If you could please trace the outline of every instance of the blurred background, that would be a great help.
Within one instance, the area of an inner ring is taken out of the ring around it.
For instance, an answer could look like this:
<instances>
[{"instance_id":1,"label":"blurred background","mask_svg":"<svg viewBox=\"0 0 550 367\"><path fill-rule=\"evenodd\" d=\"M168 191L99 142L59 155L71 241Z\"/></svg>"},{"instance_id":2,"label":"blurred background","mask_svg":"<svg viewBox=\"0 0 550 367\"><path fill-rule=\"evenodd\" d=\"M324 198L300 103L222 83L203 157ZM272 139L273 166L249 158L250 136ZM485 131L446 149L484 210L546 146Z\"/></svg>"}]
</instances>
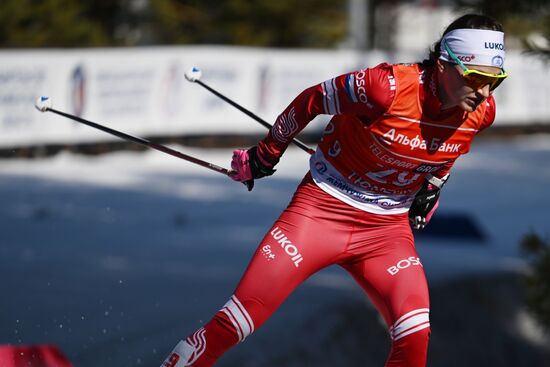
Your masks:
<instances>
[{"instance_id":1,"label":"blurred background","mask_svg":"<svg viewBox=\"0 0 550 367\"><path fill-rule=\"evenodd\" d=\"M270 122L305 88L344 73L388 62L421 62L450 22L467 12L482 12L503 22L506 33L508 79L496 90L497 116L494 125L477 138L470 153L459 160L444 191L440 208L427 230L414 234L430 285L432 332L428 366L515 366L550 365L550 100L550 4L546 0L505 1L256 0L195 1L175 0L0 0L0 280L0 345L56 344L76 366L158 366L176 343L204 323L227 301L261 238L287 204L295 188L308 169L308 154L290 147L273 177L260 181L252 193L223 176L166 155L143 148L53 114L39 112L32 106L39 95L51 96L55 108L154 141L227 168L233 148L251 146L266 134L264 128L208 91L184 79L184 72L195 65L202 70L202 81ZM390 344L385 327L359 287L339 268L328 268L308 280L256 334L221 358L218 366L383 366ZM314 148L329 117L320 115L299 137Z\"/></svg>"}]
</instances>

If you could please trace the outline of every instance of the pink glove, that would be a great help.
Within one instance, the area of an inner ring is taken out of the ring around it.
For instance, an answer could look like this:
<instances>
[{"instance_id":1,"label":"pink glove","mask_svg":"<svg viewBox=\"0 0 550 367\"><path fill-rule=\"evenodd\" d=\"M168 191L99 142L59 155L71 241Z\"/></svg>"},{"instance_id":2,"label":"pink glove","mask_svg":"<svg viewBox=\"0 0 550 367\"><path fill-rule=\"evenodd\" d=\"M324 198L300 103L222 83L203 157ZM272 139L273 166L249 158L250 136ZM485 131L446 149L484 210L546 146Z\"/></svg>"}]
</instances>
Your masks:
<instances>
[{"instance_id":1,"label":"pink glove","mask_svg":"<svg viewBox=\"0 0 550 367\"><path fill-rule=\"evenodd\" d=\"M247 187L250 192L254 186L254 180L260 178L271 175L275 172L272 164L261 157L257 152L257 147L255 146L247 150L241 149L234 150L231 165L232 170L229 172L229 176L236 181L243 182Z\"/></svg>"},{"instance_id":2,"label":"pink glove","mask_svg":"<svg viewBox=\"0 0 550 367\"><path fill-rule=\"evenodd\" d=\"M249 155L248 150L244 149L238 149L233 151L231 166L232 170L229 172L229 176L235 181L244 182L251 180L253 178L249 163Z\"/></svg>"}]
</instances>

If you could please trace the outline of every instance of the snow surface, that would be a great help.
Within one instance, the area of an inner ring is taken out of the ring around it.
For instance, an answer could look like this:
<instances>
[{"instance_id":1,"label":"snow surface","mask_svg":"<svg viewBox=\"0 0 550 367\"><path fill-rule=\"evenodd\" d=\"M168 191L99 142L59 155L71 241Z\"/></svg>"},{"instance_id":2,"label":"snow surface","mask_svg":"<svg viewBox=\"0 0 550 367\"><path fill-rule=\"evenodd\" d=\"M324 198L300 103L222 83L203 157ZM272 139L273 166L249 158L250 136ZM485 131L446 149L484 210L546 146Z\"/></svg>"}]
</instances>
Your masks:
<instances>
[{"instance_id":1,"label":"snow surface","mask_svg":"<svg viewBox=\"0 0 550 367\"><path fill-rule=\"evenodd\" d=\"M257 182L254 190L249 193L244 186L216 173L155 151L139 152L117 152L94 157L64 153L49 158L0 160L0 343L53 343L58 345L77 366L157 366L176 343L209 319L229 298L258 242L288 202L295 188L307 170L307 153L291 148L284 156L274 176ZM486 236L486 240L471 240L441 236L418 237L417 246L431 284L443 283L467 275L505 271L522 271L525 266L518 251L518 242L530 230L550 238L550 136L540 135L497 141L477 141L471 153L459 160L444 191L438 216L455 213L471 218ZM323 271L310 279L294 293L266 325L220 361L219 366L235 365L244 355L251 366L260 364L267 346L276 338L273 354L289 345L305 317L337 302L364 300L361 290L337 267ZM196 149L174 146L178 150L227 167L231 156L230 149Z\"/></svg>"}]
</instances>

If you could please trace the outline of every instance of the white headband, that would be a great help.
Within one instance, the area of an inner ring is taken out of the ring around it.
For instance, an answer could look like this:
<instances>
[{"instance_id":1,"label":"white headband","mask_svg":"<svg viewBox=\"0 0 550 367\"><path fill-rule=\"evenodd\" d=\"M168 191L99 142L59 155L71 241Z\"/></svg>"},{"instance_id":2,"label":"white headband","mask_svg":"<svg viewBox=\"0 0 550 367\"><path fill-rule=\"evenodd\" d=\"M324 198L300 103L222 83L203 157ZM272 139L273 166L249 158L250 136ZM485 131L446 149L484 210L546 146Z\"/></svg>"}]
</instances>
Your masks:
<instances>
[{"instance_id":1,"label":"white headband","mask_svg":"<svg viewBox=\"0 0 550 367\"><path fill-rule=\"evenodd\" d=\"M504 34L503 32L482 29L457 29L448 33L443 37L440 50L441 52L440 59L449 62L456 63L445 49L444 40L454 55L465 64L499 67L503 67L505 57Z\"/></svg>"}]
</instances>

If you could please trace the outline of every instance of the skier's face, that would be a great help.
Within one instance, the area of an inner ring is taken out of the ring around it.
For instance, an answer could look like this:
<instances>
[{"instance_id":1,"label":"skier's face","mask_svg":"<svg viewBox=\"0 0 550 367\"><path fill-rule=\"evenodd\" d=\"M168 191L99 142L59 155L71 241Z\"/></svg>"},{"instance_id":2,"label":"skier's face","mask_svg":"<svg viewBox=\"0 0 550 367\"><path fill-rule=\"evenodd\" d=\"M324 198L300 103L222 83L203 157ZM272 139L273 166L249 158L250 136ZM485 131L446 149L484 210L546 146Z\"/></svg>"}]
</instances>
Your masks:
<instances>
[{"instance_id":1,"label":"skier's face","mask_svg":"<svg viewBox=\"0 0 550 367\"><path fill-rule=\"evenodd\" d=\"M437 64L439 87L439 94L443 109L457 106L467 112L471 112L475 111L477 107L491 95L492 91L489 84L474 88L464 76L464 72L459 65L439 60ZM480 66L469 66L473 69L486 73L496 74L500 73L501 69L496 67Z\"/></svg>"}]
</instances>

